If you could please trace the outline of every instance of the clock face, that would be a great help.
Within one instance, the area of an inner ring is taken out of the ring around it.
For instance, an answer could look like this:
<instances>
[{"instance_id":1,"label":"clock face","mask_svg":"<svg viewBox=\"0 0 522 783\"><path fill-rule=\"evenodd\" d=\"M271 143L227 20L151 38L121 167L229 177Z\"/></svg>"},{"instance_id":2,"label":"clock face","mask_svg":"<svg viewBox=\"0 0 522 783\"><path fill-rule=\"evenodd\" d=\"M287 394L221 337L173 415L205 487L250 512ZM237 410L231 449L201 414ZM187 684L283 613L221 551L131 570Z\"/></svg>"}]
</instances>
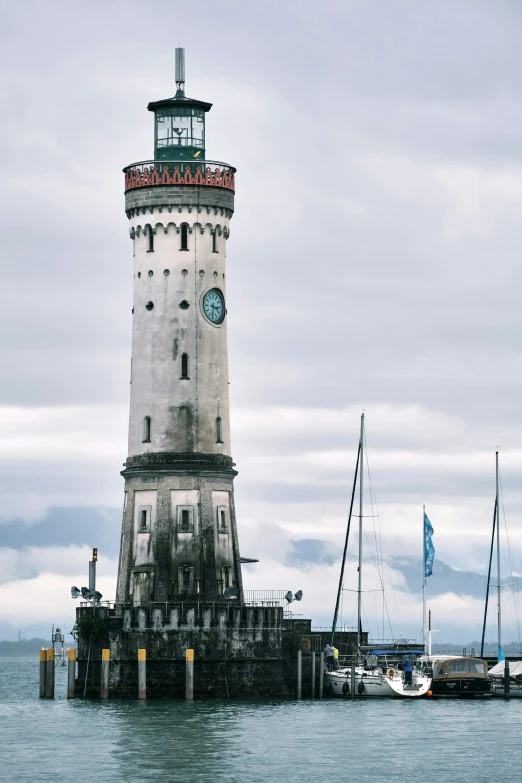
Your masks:
<instances>
[{"instance_id":1,"label":"clock face","mask_svg":"<svg viewBox=\"0 0 522 783\"><path fill-rule=\"evenodd\" d=\"M225 305L223 295L219 289L211 289L204 295L203 302L203 310L208 320L215 324L220 324L224 320L225 312Z\"/></svg>"}]
</instances>

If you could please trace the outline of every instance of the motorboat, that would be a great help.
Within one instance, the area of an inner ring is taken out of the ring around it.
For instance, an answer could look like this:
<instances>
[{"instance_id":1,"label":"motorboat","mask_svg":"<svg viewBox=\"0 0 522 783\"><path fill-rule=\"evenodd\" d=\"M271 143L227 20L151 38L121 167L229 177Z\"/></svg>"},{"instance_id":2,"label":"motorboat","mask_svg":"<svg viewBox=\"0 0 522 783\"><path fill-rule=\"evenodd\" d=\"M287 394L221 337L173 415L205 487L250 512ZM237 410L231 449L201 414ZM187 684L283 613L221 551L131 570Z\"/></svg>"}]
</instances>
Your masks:
<instances>
[{"instance_id":1,"label":"motorboat","mask_svg":"<svg viewBox=\"0 0 522 783\"><path fill-rule=\"evenodd\" d=\"M488 674L487 663L482 659L473 657L457 656L431 655L433 656L422 656L420 660L421 664L432 665L432 682L431 689L434 697L474 698L481 697L488 697L492 695L491 681Z\"/></svg>"}]
</instances>

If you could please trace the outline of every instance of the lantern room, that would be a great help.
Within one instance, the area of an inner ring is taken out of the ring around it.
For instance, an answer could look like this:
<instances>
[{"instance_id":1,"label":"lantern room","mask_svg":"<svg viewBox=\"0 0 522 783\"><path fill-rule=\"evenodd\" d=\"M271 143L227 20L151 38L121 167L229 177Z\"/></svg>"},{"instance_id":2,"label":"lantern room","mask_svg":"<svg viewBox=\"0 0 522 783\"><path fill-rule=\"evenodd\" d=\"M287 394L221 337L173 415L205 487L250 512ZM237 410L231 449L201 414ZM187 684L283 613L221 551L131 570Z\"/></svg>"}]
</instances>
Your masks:
<instances>
[{"instance_id":1,"label":"lantern room","mask_svg":"<svg viewBox=\"0 0 522 783\"><path fill-rule=\"evenodd\" d=\"M176 160L205 159L205 115L210 109L212 104L179 96L173 98L149 103L148 110L154 112L155 118L155 137L154 158L159 161Z\"/></svg>"},{"instance_id":2,"label":"lantern room","mask_svg":"<svg viewBox=\"0 0 522 783\"><path fill-rule=\"evenodd\" d=\"M148 103L148 110L154 112L155 118L155 141L154 158L159 161L176 160L205 159L205 115L210 109L212 104L185 97L185 60L183 48L176 48L176 79L177 89L175 97L154 102Z\"/></svg>"}]
</instances>

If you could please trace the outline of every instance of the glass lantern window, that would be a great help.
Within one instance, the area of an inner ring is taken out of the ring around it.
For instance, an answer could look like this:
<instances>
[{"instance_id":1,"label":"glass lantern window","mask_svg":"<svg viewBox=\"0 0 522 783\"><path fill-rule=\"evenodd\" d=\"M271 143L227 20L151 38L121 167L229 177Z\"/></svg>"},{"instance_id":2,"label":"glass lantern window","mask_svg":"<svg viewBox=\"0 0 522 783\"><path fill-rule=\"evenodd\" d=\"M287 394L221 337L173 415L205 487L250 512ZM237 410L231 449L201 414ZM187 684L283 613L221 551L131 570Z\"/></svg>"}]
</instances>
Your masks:
<instances>
[{"instance_id":1,"label":"glass lantern window","mask_svg":"<svg viewBox=\"0 0 522 783\"><path fill-rule=\"evenodd\" d=\"M156 114L156 142L158 148L167 147L189 147L204 148L204 114L201 110L189 108L176 107Z\"/></svg>"}]
</instances>

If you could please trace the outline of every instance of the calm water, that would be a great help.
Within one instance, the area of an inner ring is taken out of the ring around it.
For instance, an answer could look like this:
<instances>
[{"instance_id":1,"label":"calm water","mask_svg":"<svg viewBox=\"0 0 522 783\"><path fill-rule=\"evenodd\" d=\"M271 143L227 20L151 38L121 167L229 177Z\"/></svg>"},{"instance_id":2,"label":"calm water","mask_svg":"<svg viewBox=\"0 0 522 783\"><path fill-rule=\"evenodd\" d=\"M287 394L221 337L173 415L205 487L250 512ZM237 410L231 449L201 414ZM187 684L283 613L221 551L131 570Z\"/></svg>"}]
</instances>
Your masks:
<instances>
[{"instance_id":1,"label":"calm water","mask_svg":"<svg viewBox=\"0 0 522 783\"><path fill-rule=\"evenodd\" d=\"M406 781L444 783L508 783L522 779L521 759L522 700L481 702L437 701L298 702L270 703L100 702L66 701L66 668L57 668L55 702L38 700L38 661L34 659L0 659L0 780L12 783L58 780L79 782L135 783L181 781L189 783L265 783L325 783Z\"/></svg>"}]
</instances>

